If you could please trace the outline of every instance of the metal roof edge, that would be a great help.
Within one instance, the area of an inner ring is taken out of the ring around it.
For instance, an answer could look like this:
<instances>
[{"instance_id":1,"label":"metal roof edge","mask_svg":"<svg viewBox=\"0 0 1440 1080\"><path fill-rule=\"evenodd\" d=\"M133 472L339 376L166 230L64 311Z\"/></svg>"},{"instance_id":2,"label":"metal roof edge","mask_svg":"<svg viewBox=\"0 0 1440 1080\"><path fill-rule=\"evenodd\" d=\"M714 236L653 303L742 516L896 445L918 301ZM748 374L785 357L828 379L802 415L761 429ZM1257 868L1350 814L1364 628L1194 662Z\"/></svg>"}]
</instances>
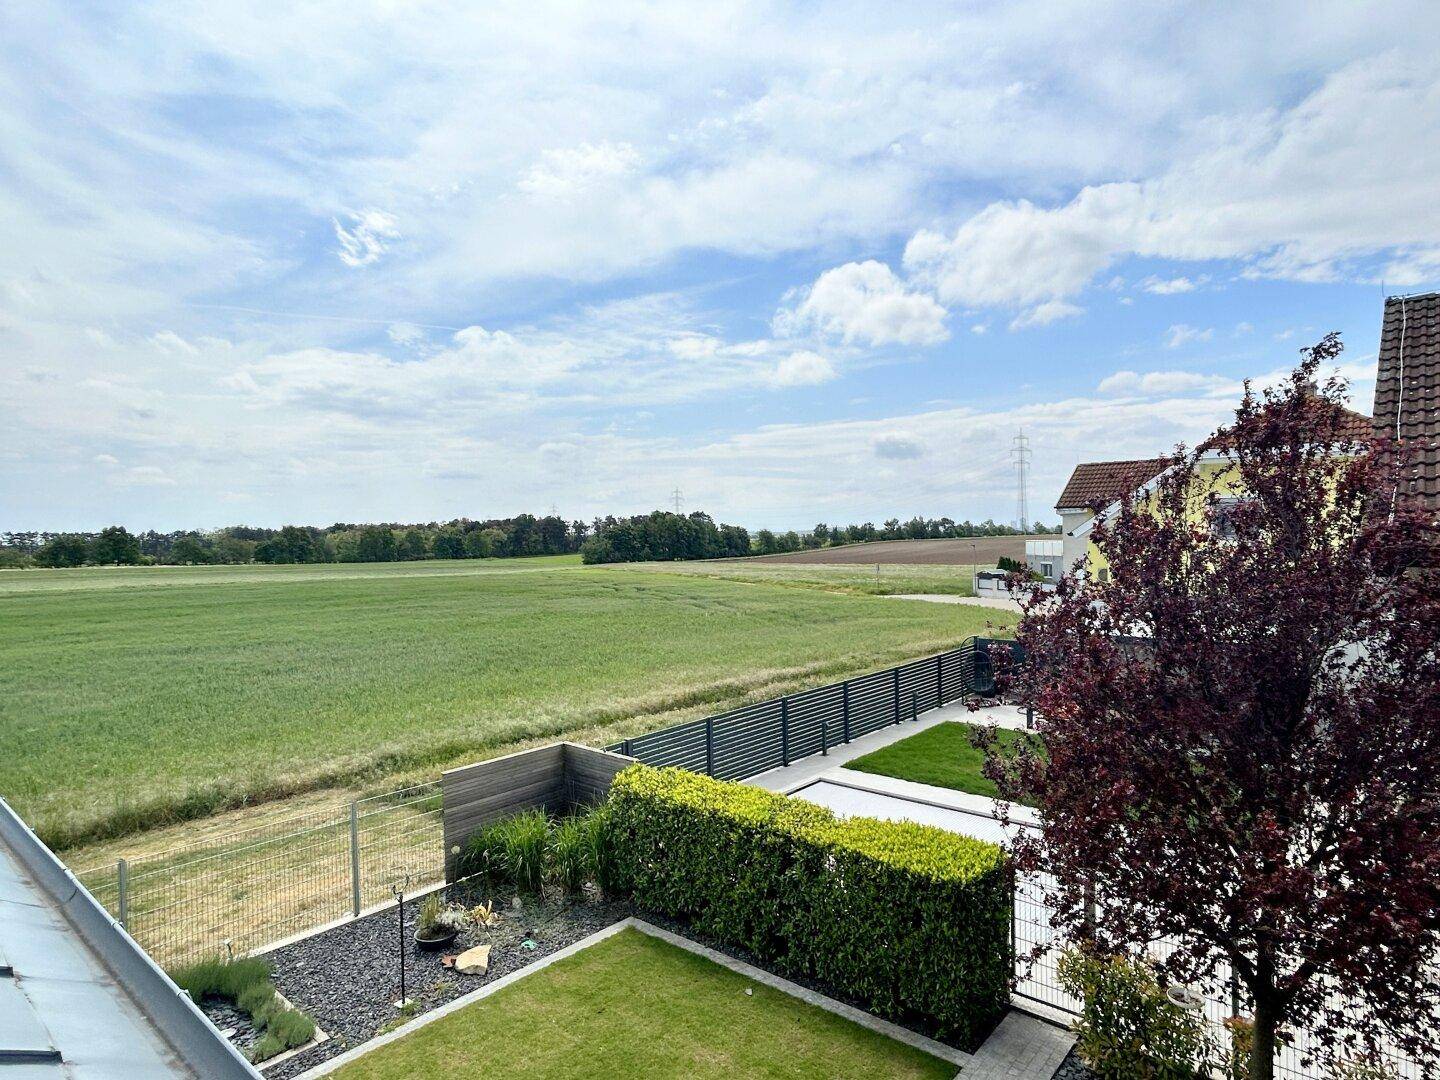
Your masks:
<instances>
[{"instance_id":1,"label":"metal roof edge","mask_svg":"<svg viewBox=\"0 0 1440 1080\"><path fill-rule=\"evenodd\" d=\"M0 797L0 839L78 933L79 937L116 979L157 1032L185 1064L206 1080L258 1080L261 1075L220 1033L188 995L178 987L43 842L4 799Z\"/></svg>"}]
</instances>

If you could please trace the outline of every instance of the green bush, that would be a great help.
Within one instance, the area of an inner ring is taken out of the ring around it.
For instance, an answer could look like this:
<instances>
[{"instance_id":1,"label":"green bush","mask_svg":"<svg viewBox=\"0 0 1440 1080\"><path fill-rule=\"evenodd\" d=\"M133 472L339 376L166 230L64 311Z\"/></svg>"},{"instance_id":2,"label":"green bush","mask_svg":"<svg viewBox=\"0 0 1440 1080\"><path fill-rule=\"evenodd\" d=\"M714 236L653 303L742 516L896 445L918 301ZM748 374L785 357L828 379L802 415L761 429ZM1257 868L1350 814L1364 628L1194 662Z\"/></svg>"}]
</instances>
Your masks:
<instances>
[{"instance_id":1,"label":"green bush","mask_svg":"<svg viewBox=\"0 0 1440 1080\"><path fill-rule=\"evenodd\" d=\"M587 850L586 857L593 880L603 894L612 895L620 892L617 882L617 862L609 803L603 803L590 810L580 819L583 823L582 834Z\"/></svg>"},{"instance_id":2,"label":"green bush","mask_svg":"<svg viewBox=\"0 0 1440 1080\"><path fill-rule=\"evenodd\" d=\"M584 885L594 877L587 834L587 819L583 817L570 817L557 824L550 839L551 875L556 883L567 893L575 894L583 890Z\"/></svg>"},{"instance_id":3,"label":"green bush","mask_svg":"<svg viewBox=\"0 0 1440 1080\"><path fill-rule=\"evenodd\" d=\"M860 819L840 821L824 808L752 787L718 781L687 771L634 766L618 774L607 805L616 860L614 884L632 892L638 906L688 920L699 932L745 948L781 974L816 979L883 1016L926 1029L966 1046L979 1043L1008 1006L1012 961L1010 934L1012 887L1009 866L999 847L931 827Z\"/></svg>"},{"instance_id":4,"label":"green bush","mask_svg":"<svg viewBox=\"0 0 1440 1080\"><path fill-rule=\"evenodd\" d=\"M498 885L508 881L509 875L505 833L498 823L479 828L472 832L464 844L456 861L456 875L461 878L478 877L490 885Z\"/></svg>"},{"instance_id":5,"label":"green bush","mask_svg":"<svg viewBox=\"0 0 1440 1080\"><path fill-rule=\"evenodd\" d=\"M503 840L503 848L509 880L522 892L539 893L544 882L550 846L550 820L544 812L538 809L520 813L498 824Z\"/></svg>"},{"instance_id":6,"label":"green bush","mask_svg":"<svg viewBox=\"0 0 1440 1080\"><path fill-rule=\"evenodd\" d=\"M546 881L553 882L568 892L579 893L587 882L594 881L604 893L614 892L614 859L608 831L608 813L603 805L554 823L541 810L526 811L475 830L461 848L456 864L457 877L480 877L492 886L512 886L522 892L538 892Z\"/></svg>"},{"instance_id":7,"label":"green bush","mask_svg":"<svg viewBox=\"0 0 1440 1080\"><path fill-rule=\"evenodd\" d=\"M1078 1054L1100 1080L1191 1080L1206 1072L1215 1052L1204 1017L1170 1003L1151 965L1122 956L1098 956L1083 950L1072 950L1060 958L1059 971L1061 986L1085 1003L1076 1024Z\"/></svg>"},{"instance_id":8,"label":"green bush","mask_svg":"<svg viewBox=\"0 0 1440 1080\"><path fill-rule=\"evenodd\" d=\"M198 1003L208 996L226 998L247 1013L261 1035L250 1051L251 1061L260 1062L311 1040L316 1026L307 1016L287 1006L277 995L271 980L272 969L266 961L256 958L225 959L211 958L182 968L171 974L174 981Z\"/></svg>"}]
</instances>

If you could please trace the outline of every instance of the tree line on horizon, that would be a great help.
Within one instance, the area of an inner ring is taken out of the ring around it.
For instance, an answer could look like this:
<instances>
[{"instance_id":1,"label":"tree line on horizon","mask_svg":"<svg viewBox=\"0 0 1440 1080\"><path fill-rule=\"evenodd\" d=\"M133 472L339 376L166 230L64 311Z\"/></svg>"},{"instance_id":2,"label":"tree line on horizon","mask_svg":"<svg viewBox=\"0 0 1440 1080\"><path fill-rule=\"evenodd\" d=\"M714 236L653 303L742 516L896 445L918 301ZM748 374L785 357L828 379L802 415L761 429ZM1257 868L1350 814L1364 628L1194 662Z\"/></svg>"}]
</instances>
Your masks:
<instances>
[{"instance_id":1,"label":"tree line on horizon","mask_svg":"<svg viewBox=\"0 0 1440 1080\"><path fill-rule=\"evenodd\" d=\"M118 524L96 532L9 532L0 534L0 568L141 565L277 564L499 558L580 553L585 563L688 560L770 554L882 540L959 538L1021 534L1020 530L988 520L978 523L919 517L838 526L821 523L806 531L748 530L740 525L718 524L701 510L685 515L659 510L646 515L597 517L590 522L524 514L512 518L421 523L335 524L322 528L296 525L274 528L239 525L210 530L132 533ZM1058 533L1059 529L1035 522L1032 533Z\"/></svg>"}]
</instances>

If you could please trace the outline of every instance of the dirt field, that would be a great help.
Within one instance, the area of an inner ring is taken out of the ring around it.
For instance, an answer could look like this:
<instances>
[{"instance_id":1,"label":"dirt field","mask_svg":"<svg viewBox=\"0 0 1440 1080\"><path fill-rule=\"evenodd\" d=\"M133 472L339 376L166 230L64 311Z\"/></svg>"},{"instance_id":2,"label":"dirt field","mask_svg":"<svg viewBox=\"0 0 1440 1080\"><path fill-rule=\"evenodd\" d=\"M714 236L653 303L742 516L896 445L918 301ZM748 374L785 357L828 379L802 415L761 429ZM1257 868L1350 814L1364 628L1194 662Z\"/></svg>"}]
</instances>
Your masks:
<instances>
[{"instance_id":1,"label":"dirt field","mask_svg":"<svg viewBox=\"0 0 1440 1080\"><path fill-rule=\"evenodd\" d=\"M949 539L884 541L750 558L742 561L754 563L830 564L856 564L965 565L994 566L1001 556L1024 559L1026 539L1056 540L1056 535L1026 537L1022 536L981 537L970 539Z\"/></svg>"}]
</instances>

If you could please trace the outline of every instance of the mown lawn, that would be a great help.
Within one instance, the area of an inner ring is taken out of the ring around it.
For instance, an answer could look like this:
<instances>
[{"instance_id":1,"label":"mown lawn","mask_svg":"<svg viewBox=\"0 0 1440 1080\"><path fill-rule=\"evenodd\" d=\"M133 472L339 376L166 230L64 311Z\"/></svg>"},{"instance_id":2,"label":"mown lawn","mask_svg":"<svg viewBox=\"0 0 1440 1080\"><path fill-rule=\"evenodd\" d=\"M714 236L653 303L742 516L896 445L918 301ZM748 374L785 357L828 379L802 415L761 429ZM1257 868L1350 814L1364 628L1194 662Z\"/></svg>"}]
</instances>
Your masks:
<instances>
[{"instance_id":1,"label":"mown lawn","mask_svg":"<svg viewBox=\"0 0 1440 1080\"><path fill-rule=\"evenodd\" d=\"M900 741L846 763L845 768L991 797L998 795L995 784L983 775L984 753L971 744L972 724L946 721ZM1002 747L1013 746L1017 740L1028 737L1021 731L1001 729L998 737Z\"/></svg>"},{"instance_id":2,"label":"mown lawn","mask_svg":"<svg viewBox=\"0 0 1440 1080\"><path fill-rule=\"evenodd\" d=\"M519 1080L620 1080L624 1078L806 1078L950 1078L956 1067L787 995L672 945L627 929L388 1045L379 1048L336 1071L337 1080L393 1080L459 1076L493 1076Z\"/></svg>"},{"instance_id":3,"label":"mown lawn","mask_svg":"<svg viewBox=\"0 0 1440 1080\"><path fill-rule=\"evenodd\" d=\"M779 691L840 677L946 647L1008 616L994 610L886 601L813 590L623 570L585 568L563 559L340 566L171 568L0 573L0 725L7 751L0 759L0 791L54 844L65 846L359 778L380 784L399 771L434 768L522 740L574 733L619 737Z\"/></svg>"}]
</instances>

